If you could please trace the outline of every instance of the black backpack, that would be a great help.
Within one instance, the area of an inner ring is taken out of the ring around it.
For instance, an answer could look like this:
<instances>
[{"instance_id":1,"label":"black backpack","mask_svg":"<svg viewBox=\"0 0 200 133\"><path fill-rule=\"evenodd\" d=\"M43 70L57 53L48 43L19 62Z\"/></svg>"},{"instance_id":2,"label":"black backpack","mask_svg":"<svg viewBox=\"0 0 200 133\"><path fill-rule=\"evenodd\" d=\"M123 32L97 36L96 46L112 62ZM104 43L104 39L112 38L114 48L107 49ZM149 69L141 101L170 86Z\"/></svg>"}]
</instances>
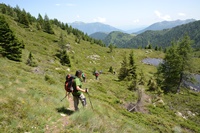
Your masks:
<instances>
[{"instance_id":1,"label":"black backpack","mask_svg":"<svg viewBox=\"0 0 200 133\"><path fill-rule=\"evenodd\" d=\"M66 87L64 87L67 92L73 92L73 86L74 80L76 77L72 75L68 74L66 77L65 85L64 86Z\"/></svg>"}]
</instances>

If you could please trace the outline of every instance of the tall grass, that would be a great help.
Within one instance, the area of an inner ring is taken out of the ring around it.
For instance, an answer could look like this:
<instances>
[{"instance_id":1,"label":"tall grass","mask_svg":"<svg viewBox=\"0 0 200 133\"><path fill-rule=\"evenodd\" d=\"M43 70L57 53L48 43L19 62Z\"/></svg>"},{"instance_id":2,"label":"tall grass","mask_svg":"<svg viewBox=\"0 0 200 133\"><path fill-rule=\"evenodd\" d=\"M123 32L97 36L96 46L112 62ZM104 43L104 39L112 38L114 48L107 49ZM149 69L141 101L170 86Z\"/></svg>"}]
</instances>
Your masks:
<instances>
[{"instance_id":1,"label":"tall grass","mask_svg":"<svg viewBox=\"0 0 200 133\"><path fill-rule=\"evenodd\" d=\"M118 80L117 75L121 66L122 56L125 52L127 56L132 49L115 49L110 53L108 48L99 46L82 40L80 44L75 43L75 36L71 34L69 35L57 27L54 27L55 35L50 35L40 31L37 31L34 25L29 29L24 29L11 19L7 17L10 26L18 38L25 43L25 48L22 55L22 62L14 62L1 57L0 60L1 67L0 68L0 120L0 132L53 132L57 133L72 132L100 132L104 133L111 132L121 133L134 132L142 133L169 132L199 132L199 111L194 109L198 107L199 93L188 93L184 95L164 95L162 98L166 104L160 105L153 101L146 107L150 113L142 113L138 112L132 113L126 110L127 103L136 103L137 99L137 92L129 91L127 82ZM83 88L89 88L90 99L93 105L94 111L91 107L88 95L86 95L88 105L86 109L80 106L80 112L75 112L69 109L70 102L66 99L61 102L61 99L65 96L64 83L66 74L74 74L77 69L81 69L87 75L86 79L86 83L83 83ZM149 52L147 54L146 50L134 49L134 56L137 66L137 73L143 71L146 83L151 78L156 71L156 67L143 64L141 60L146 57L163 58L164 53L156 51ZM58 41L62 31L68 44L70 42L71 48L68 52L71 62L72 67L62 66L55 54L59 48ZM186 120L175 115L175 112L182 110L186 113L187 109L197 113L195 117L190 117ZM26 65L27 60L30 51L37 62L38 67L31 67ZM103 71L98 80L96 80L93 74L94 69ZM108 71L111 65L116 72L116 76ZM158 95L147 92L149 96L156 97ZM98 55L96 59L90 57L94 55ZM147 86L141 86L145 90ZM172 106L174 109L170 110Z\"/></svg>"}]
</instances>

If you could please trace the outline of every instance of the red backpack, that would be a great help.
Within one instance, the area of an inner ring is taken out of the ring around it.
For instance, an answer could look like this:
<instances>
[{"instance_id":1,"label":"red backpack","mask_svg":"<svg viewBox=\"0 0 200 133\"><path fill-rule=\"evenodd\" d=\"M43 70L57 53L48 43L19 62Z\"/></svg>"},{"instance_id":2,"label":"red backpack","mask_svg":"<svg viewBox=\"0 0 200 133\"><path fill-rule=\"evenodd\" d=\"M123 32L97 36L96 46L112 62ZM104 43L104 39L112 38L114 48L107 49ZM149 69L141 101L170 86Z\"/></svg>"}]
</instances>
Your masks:
<instances>
[{"instance_id":1,"label":"red backpack","mask_svg":"<svg viewBox=\"0 0 200 133\"><path fill-rule=\"evenodd\" d=\"M72 75L68 74L66 77L65 85L64 86L66 91L69 92L73 92L73 86L74 80L76 77Z\"/></svg>"}]
</instances>

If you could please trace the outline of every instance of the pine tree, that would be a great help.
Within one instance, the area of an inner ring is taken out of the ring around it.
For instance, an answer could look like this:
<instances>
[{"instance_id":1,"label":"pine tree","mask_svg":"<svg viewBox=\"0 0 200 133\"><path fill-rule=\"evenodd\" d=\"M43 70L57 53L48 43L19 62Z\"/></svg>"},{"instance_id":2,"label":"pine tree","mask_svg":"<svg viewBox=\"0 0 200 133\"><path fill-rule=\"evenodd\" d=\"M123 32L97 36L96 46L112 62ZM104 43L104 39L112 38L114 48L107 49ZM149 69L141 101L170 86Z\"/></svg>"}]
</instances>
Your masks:
<instances>
[{"instance_id":1,"label":"pine tree","mask_svg":"<svg viewBox=\"0 0 200 133\"><path fill-rule=\"evenodd\" d=\"M180 78L177 90L177 92L180 92L180 88L182 83L184 82L182 81L188 79L185 77L189 76L188 74L191 68L192 68L191 63L191 56L192 58L191 54L192 50L191 44L192 46L192 41L191 41L189 36L187 35L186 34L180 42L178 42L178 46L177 51L181 59L181 64L180 68L181 66Z\"/></svg>"},{"instance_id":2,"label":"pine tree","mask_svg":"<svg viewBox=\"0 0 200 133\"><path fill-rule=\"evenodd\" d=\"M136 65L134 59L134 55L132 50L131 53L129 55L129 61L128 76L130 78L128 78L131 82L130 86L129 87L130 90L132 90L136 89L137 84L137 80Z\"/></svg>"},{"instance_id":3,"label":"pine tree","mask_svg":"<svg viewBox=\"0 0 200 133\"><path fill-rule=\"evenodd\" d=\"M156 46L155 49L155 51L158 51L158 46Z\"/></svg>"},{"instance_id":4,"label":"pine tree","mask_svg":"<svg viewBox=\"0 0 200 133\"><path fill-rule=\"evenodd\" d=\"M64 43L65 44L63 33L61 31L60 35L59 42L58 42L61 49L64 49L65 47Z\"/></svg>"},{"instance_id":5,"label":"pine tree","mask_svg":"<svg viewBox=\"0 0 200 133\"><path fill-rule=\"evenodd\" d=\"M44 19L44 23L43 27L44 26L43 30L45 31L43 32L46 32L50 34L54 34L54 32L51 26L50 21L47 15L45 15Z\"/></svg>"},{"instance_id":6,"label":"pine tree","mask_svg":"<svg viewBox=\"0 0 200 133\"><path fill-rule=\"evenodd\" d=\"M187 75L186 75L189 71L190 66L191 58L190 54L192 49L191 48L191 41L189 37L187 36L185 36L181 41L177 42L178 43L173 42L171 47L167 50L166 49L166 53L163 64L162 64L158 67L158 71L157 82L160 86L162 86L166 92L170 91L175 92L179 92L180 90L180 88L183 82L183 80L187 81Z\"/></svg>"},{"instance_id":7,"label":"pine tree","mask_svg":"<svg viewBox=\"0 0 200 133\"><path fill-rule=\"evenodd\" d=\"M31 52L30 51L26 64L30 66L35 67L37 66L36 61L35 63L34 58Z\"/></svg>"},{"instance_id":8,"label":"pine tree","mask_svg":"<svg viewBox=\"0 0 200 133\"><path fill-rule=\"evenodd\" d=\"M43 17L39 14L38 13L37 24L37 29L40 30L44 28L44 22Z\"/></svg>"},{"instance_id":9,"label":"pine tree","mask_svg":"<svg viewBox=\"0 0 200 133\"><path fill-rule=\"evenodd\" d=\"M111 44L108 46L110 50L110 53L112 53L114 47L113 44Z\"/></svg>"},{"instance_id":10,"label":"pine tree","mask_svg":"<svg viewBox=\"0 0 200 133\"><path fill-rule=\"evenodd\" d=\"M6 22L4 17L2 16L0 16L0 53L3 57L7 57L8 59L16 61L21 61L22 52L22 48L24 48L24 44L20 43L15 37L13 33L10 29L8 23Z\"/></svg>"},{"instance_id":11,"label":"pine tree","mask_svg":"<svg viewBox=\"0 0 200 133\"><path fill-rule=\"evenodd\" d=\"M25 10L23 9L24 10L20 13L19 17L19 21L20 23L26 25L24 26L29 27L29 23L30 23L28 19L28 17Z\"/></svg>"},{"instance_id":12,"label":"pine tree","mask_svg":"<svg viewBox=\"0 0 200 133\"><path fill-rule=\"evenodd\" d=\"M136 64L135 64L133 51L131 51L131 53L129 55L129 71L128 69L129 73L129 76L131 76L131 79L137 79L136 68Z\"/></svg>"},{"instance_id":13,"label":"pine tree","mask_svg":"<svg viewBox=\"0 0 200 133\"><path fill-rule=\"evenodd\" d=\"M70 67L71 67L69 56L67 54L66 50L63 50L62 53L61 60L60 61L62 65L66 65Z\"/></svg>"},{"instance_id":14,"label":"pine tree","mask_svg":"<svg viewBox=\"0 0 200 133\"><path fill-rule=\"evenodd\" d=\"M109 72L113 73L113 67L111 66L110 65Z\"/></svg>"},{"instance_id":15,"label":"pine tree","mask_svg":"<svg viewBox=\"0 0 200 133\"><path fill-rule=\"evenodd\" d=\"M127 61L126 54L123 55L123 60L121 64L121 66L118 77L119 80L124 80L128 75L128 65Z\"/></svg>"},{"instance_id":16,"label":"pine tree","mask_svg":"<svg viewBox=\"0 0 200 133\"><path fill-rule=\"evenodd\" d=\"M63 65L65 65L71 67L71 65L69 57L67 54L67 51L65 50L62 50L58 51L59 52L55 55L60 59L60 63Z\"/></svg>"},{"instance_id":17,"label":"pine tree","mask_svg":"<svg viewBox=\"0 0 200 133\"><path fill-rule=\"evenodd\" d=\"M70 32L71 34L73 29L71 25L67 28L67 32L69 36Z\"/></svg>"}]
</instances>

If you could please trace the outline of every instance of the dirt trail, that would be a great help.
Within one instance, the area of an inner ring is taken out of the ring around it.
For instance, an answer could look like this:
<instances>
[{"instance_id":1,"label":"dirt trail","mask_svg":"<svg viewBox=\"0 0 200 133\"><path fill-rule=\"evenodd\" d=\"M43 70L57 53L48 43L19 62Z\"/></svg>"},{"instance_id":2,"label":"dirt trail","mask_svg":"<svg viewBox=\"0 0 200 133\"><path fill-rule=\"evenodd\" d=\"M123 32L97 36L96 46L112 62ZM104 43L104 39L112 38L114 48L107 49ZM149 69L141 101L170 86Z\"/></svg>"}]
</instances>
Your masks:
<instances>
[{"instance_id":1,"label":"dirt trail","mask_svg":"<svg viewBox=\"0 0 200 133\"><path fill-rule=\"evenodd\" d=\"M141 89L141 98L137 105L137 111L144 113L148 113L148 111L145 106L151 102L151 97L144 92L144 89Z\"/></svg>"},{"instance_id":2,"label":"dirt trail","mask_svg":"<svg viewBox=\"0 0 200 133\"><path fill-rule=\"evenodd\" d=\"M59 119L55 122L51 124L46 125L45 129L45 133L59 133L63 130L65 130L66 126L68 126L70 124L69 117L70 114L73 113L74 109L74 105L73 98L71 95L70 97L65 99L66 100L69 102L69 107L66 109L61 113L60 114L60 119ZM59 128L58 126L59 124Z\"/></svg>"}]
</instances>

